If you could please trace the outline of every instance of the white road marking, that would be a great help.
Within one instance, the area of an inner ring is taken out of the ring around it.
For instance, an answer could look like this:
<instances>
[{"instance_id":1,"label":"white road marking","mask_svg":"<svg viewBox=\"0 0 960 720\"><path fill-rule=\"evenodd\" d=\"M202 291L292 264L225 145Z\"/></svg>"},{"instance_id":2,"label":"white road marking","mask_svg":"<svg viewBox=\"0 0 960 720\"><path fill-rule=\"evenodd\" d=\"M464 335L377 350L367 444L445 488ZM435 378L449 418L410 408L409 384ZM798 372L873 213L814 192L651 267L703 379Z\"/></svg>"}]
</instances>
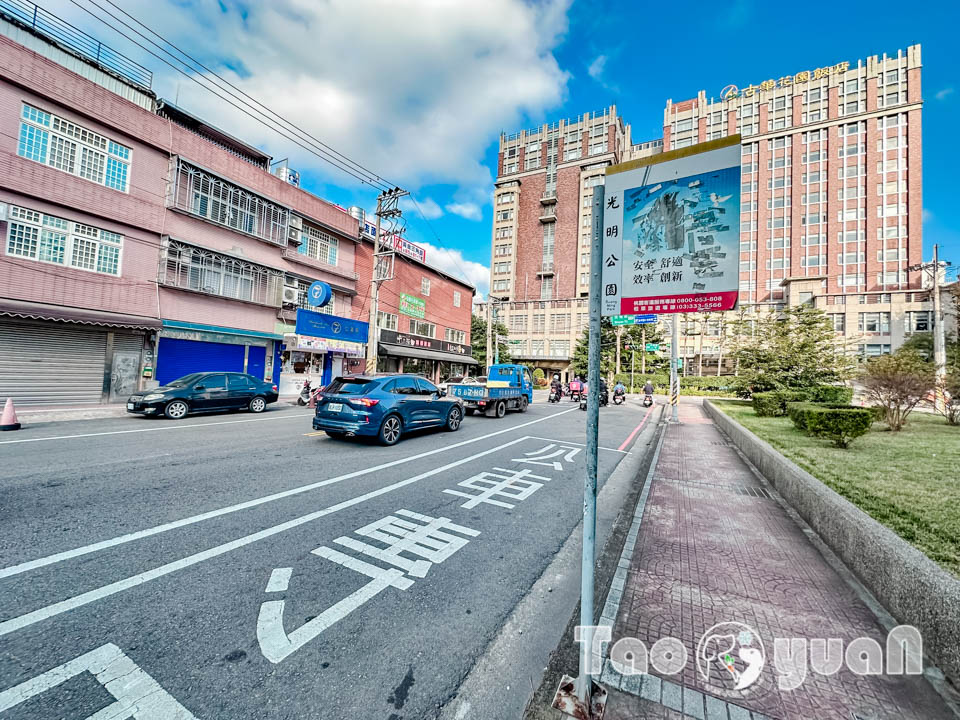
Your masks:
<instances>
[{"instance_id":1,"label":"white road marking","mask_svg":"<svg viewBox=\"0 0 960 720\"><path fill-rule=\"evenodd\" d=\"M103 436L150 432L156 432L201 427L225 425L297 418L312 417L312 413L298 413L272 417L262 417L247 419L204 423L178 424L159 427L140 428L127 430L109 431L71 435L19 439L13 440L0 441L0 445L62 440Z\"/></svg>"},{"instance_id":2,"label":"white road marking","mask_svg":"<svg viewBox=\"0 0 960 720\"><path fill-rule=\"evenodd\" d=\"M254 507L330 485L369 474L440 453L446 452L499 435L512 432L528 426L551 419L563 413L555 413L552 415L500 430L478 437L371 467L244 502L181 519L143 530L130 533L4 568L0 569L0 579L145 538L182 527ZM565 412L573 412L574 408Z\"/></svg>"},{"instance_id":3,"label":"white road marking","mask_svg":"<svg viewBox=\"0 0 960 720\"><path fill-rule=\"evenodd\" d=\"M535 436L527 436L532 439L542 440L548 442L558 443L566 445L572 445L584 447L587 444L565 440L560 440ZM625 455L630 454L630 452L614 448L599 446L598 449L600 450L619 453Z\"/></svg>"},{"instance_id":4,"label":"white road marking","mask_svg":"<svg viewBox=\"0 0 960 720\"><path fill-rule=\"evenodd\" d=\"M0 637L61 614L97 601L240 548L295 528L320 518L359 504L490 454L498 452L529 438L523 436L516 439L387 486L371 491L320 510L299 517L146 571L52 604L0 623ZM508 432L517 428L497 432Z\"/></svg>"},{"instance_id":5,"label":"white road marking","mask_svg":"<svg viewBox=\"0 0 960 720\"><path fill-rule=\"evenodd\" d=\"M139 720L196 720L194 715L181 705L152 678L124 654L116 645L106 644L98 648L12 688L0 693L0 713L50 689L84 672L90 672L105 689L116 698L116 702L88 717L87 720L122 720L128 718Z\"/></svg>"},{"instance_id":6,"label":"white road marking","mask_svg":"<svg viewBox=\"0 0 960 720\"><path fill-rule=\"evenodd\" d=\"M441 563L470 541L453 533L476 537L480 532L453 523L447 518L434 518L402 509L354 532L358 534L376 539L388 545L386 551L360 542L360 551L396 567L386 569L349 556L325 546L317 547L312 554L325 558L368 576L371 580L366 584L287 635L283 625L284 601L267 601L262 603L257 620L257 637L264 657L276 664L280 662L390 586L406 591L415 582L404 576L404 571L416 577L424 577L432 564ZM428 560L412 561L401 556L400 552L407 552ZM421 521L416 524L397 517L397 515ZM345 538L339 538L335 542L341 543Z\"/></svg>"},{"instance_id":7,"label":"white road marking","mask_svg":"<svg viewBox=\"0 0 960 720\"><path fill-rule=\"evenodd\" d=\"M461 504L461 508L472 509L482 503L489 504L510 509L514 508L515 504L493 499L495 497L501 497L518 502L525 500L543 486L543 482L535 482L539 480L549 482L550 478L533 474L529 469L517 470L494 467L492 471L485 471L460 482L458 486L479 492L473 494L451 489L443 489L445 493L468 498L468 502Z\"/></svg>"},{"instance_id":8,"label":"white road marking","mask_svg":"<svg viewBox=\"0 0 960 720\"><path fill-rule=\"evenodd\" d=\"M269 593L286 591L292 574L292 568L276 568L272 572L265 591Z\"/></svg>"}]
</instances>

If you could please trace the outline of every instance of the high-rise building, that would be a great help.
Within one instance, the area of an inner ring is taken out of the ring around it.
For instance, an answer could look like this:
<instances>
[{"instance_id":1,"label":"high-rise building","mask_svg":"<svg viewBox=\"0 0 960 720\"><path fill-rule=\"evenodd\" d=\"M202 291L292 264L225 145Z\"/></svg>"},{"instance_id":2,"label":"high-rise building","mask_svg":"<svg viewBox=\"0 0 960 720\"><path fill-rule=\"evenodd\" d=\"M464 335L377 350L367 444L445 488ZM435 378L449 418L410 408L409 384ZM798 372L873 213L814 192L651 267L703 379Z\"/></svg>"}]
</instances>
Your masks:
<instances>
[{"instance_id":1,"label":"high-rise building","mask_svg":"<svg viewBox=\"0 0 960 720\"><path fill-rule=\"evenodd\" d=\"M866 356L890 352L913 333L930 331L933 311L920 274L906 269L922 260L921 46L915 45L893 55L872 56L854 63L845 61L747 85L727 85L716 99L701 91L695 99L665 103L663 140L632 146L629 127L611 110L502 138L496 190L491 296L509 299L503 313L522 356L537 360L554 338L544 317L550 306L525 313L516 307L526 301L573 299L585 324L588 273L591 187L602 182L603 169L607 164L739 133L742 137L740 304L752 313L805 302L825 311L850 345ZM682 318L681 354L716 368L731 323L692 315ZM607 126L608 147L593 157L593 138L601 138ZM551 262L553 287L547 282L547 239L555 240ZM537 193L543 194L541 215L534 214ZM568 137L580 141L568 159ZM576 225L578 240L573 240L569 225ZM555 223L553 232L536 227Z\"/></svg>"},{"instance_id":2,"label":"high-rise building","mask_svg":"<svg viewBox=\"0 0 960 720\"><path fill-rule=\"evenodd\" d=\"M509 328L512 356L549 371L566 373L577 340L587 323L593 188L603 183L606 166L660 150L661 140L631 146L630 131L614 107L501 137L495 188L490 291L494 315ZM486 313L489 309L484 302L478 312Z\"/></svg>"}]
</instances>

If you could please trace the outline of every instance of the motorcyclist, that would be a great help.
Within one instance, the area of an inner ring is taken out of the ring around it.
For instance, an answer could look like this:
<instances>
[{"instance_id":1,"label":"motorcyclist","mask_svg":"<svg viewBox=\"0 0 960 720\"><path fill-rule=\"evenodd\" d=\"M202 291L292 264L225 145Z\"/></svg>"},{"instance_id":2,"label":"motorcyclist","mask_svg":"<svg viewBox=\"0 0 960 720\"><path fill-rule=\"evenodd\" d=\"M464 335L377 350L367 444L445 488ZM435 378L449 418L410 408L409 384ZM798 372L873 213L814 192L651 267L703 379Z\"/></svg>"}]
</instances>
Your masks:
<instances>
[{"instance_id":1,"label":"motorcyclist","mask_svg":"<svg viewBox=\"0 0 960 720\"><path fill-rule=\"evenodd\" d=\"M554 375L551 380L550 388L550 392L558 398L562 395L562 388L559 376L558 375Z\"/></svg>"},{"instance_id":2,"label":"motorcyclist","mask_svg":"<svg viewBox=\"0 0 960 720\"><path fill-rule=\"evenodd\" d=\"M625 387L622 381L618 380L615 385L614 390L614 395L625 395Z\"/></svg>"},{"instance_id":3,"label":"motorcyclist","mask_svg":"<svg viewBox=\"0 0 960 720\"><path fill-rule=\"evenodd\" d=\"M645 384L643 388L643 393L645 397L645 404L652 404L653 400L654 390L654 386L651 380L648 379Z\"/></svg>"}]
</instances>

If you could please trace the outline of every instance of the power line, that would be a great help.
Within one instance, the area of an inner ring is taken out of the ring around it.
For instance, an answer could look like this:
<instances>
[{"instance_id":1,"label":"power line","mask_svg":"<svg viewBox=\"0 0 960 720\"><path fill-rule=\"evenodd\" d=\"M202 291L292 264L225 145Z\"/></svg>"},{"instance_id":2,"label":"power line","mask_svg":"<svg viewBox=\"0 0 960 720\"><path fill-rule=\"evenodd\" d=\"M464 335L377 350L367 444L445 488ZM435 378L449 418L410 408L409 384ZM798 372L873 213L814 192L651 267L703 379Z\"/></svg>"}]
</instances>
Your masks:
<instances>
[{"instance_id":1,"label":"power line","mask_svg":"<svg viewBox=\"0 0 960 720\"><path fill-rule=\"evenodd\" d=\"M432 233L437 242L438 249L446 250L459 268L462 274L462 279L466 282L470 283L469 275L455 254L457 251L445 248L443 248L441 239L432 224L423 212L412 193L411 192L410 198L419 214Z\"/></svg>"},{"instance_id":2,"label":"power line","mask_svg":"<svg viewBox=\"0 0 960 720\"><path fill-rule=\"evenodd\" d=\"M322 151L318 151L306 145L297 138L289 136L286 131L271 124L273 120L260 111L255 112L263 117L256 117L246 108L242 107L217 91L224 89L210 81L205 75L191 75L119 30L113 27L105 20L98 16L75 0L69 0L73 4L129 41L185 77L262 125L294 143L307 151L350 175L362 183L381 189L381 185L361 175L356 171L334 158L326 157ZM128 25L99 6L94 4L97 8L127 27ZM202 84L198 77L210 83L212 87ZM186 65L184 61L176 60ZM175 57L167 52L170 57Z\"/></svg>"},{"instance_id":3,"label":"power line","mask_svg":"<svg viewBox=\"0 0 960 720\"><path fill-rule=\"evenodd\" d=\"M379 181L389 187L394 186L377 174L326 144L236 86L167 39L154 31L144 23L120 7L112 0L103 0L176 51L195 65L210 73L225 85L231 88L297 132L314 142L321 147L362 171L371 178ZM88 0L94 5L121 22L123 22L100 6L93 0ZM129 28L148 41L150 40L133 28ZM152 44L162 50L156 43Z\"/></svg>"}]
</instances>

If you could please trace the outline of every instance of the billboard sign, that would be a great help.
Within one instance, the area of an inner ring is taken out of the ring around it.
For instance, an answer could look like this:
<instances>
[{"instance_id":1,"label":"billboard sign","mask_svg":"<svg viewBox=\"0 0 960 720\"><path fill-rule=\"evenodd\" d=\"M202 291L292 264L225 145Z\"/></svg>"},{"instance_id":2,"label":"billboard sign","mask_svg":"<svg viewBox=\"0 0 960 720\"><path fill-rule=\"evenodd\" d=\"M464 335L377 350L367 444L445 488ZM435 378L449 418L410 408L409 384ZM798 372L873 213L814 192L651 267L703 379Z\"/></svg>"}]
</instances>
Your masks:
<instances>
[{"instance_id":1,"label":"billboard sign","mask_svg":"<svg viewBox=\"0 0 960 720\"><path fill-rule=\"evenodd\" d=\"M382 241L385 246L390 247L397 252L425 263L426 249L406 239L399 235L396 234L392 235L385 235ZM376 227L374 224L364 220L362 224L362 232L370 237L376 238Z\"/></svg>"},{"instance_id":2,"label":"billboard sign","mask_svg":"<svg viewBox=\"0 0 960 720\"><path fill-rule=\"evenodd\" d=\"M610 167L606 170L602 281L602 315L649 313L676 313L731 310L736 306L739 286L740 136L736 135Z\"/></svg>"},{"instance_id":3,"label":"billboard sign","mask_svg":"<svg viewBox=\"0 0 960 720\"><path fill-rule=\"evenodd\" d=\"M421 298L409 295L401 292L399 300L399 313L416 318L421 319L425 319L425 301Z\"/></svg>"}]
</instances>

